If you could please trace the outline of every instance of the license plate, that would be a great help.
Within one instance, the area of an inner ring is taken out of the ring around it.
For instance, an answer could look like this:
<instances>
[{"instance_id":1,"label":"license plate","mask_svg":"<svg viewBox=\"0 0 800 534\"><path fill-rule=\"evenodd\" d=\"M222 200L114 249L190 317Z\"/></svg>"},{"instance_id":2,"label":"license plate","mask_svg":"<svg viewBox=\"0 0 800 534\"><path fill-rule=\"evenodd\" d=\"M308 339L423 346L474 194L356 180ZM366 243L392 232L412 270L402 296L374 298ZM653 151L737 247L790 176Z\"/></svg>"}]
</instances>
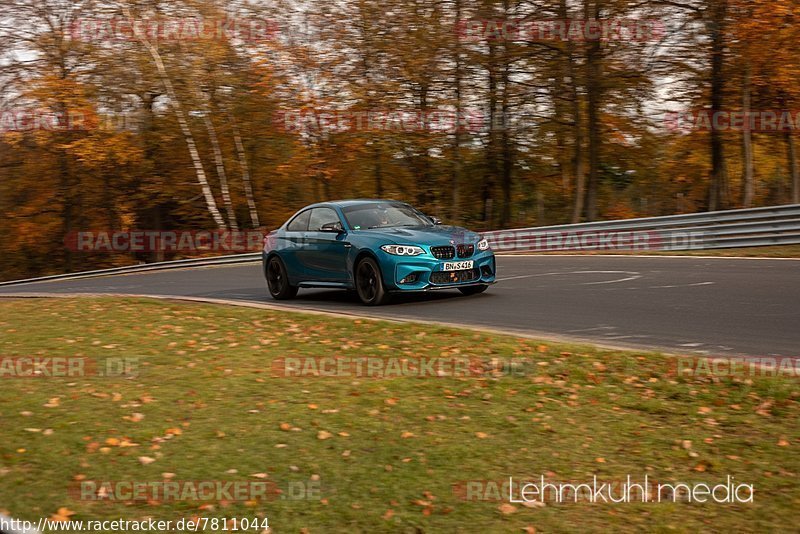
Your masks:
<instances>
[{"instance_id":1,"label":"license plate","mask_svg":"<svg viewBox=\"0 0 800 534\"><path fill-rule=\"evenodd\" d=\"M443 265L443 271L456 271L472 269L475 261L463 261L461 262L445 262Z\"/></svg>"}]
</instances>

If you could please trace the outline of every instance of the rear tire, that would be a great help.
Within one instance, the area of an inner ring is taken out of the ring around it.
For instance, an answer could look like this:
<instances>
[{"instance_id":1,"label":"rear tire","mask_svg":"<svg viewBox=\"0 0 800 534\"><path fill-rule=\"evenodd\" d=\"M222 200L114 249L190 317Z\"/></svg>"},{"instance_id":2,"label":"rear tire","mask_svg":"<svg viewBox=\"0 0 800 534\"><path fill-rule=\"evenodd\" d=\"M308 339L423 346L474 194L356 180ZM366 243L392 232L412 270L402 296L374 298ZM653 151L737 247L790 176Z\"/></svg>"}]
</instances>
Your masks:
<instances>
[{"instance_id":1,"label":"rear tire","mask_svg":"<svg viewBox=\"0 0 800 534\"><path fill-rule=\"evenodd\" d=\"M277 300L286 300L294 298L297 295L298 287L290 285L287 271L281 259L277 256L273 256L268 260L265 274L269 291L272 297Z\"/></svg>"},{"instance_id":2,"label":"rear tire","mask_svg":"<svg viewBox=\"0 0 800 534\"><path fill-rule=\"evenodd\" d=\"M375 306L380 305L386 302L388 298L383 282L380 269L376 262L371 258L368 257L361 260L355 267L355 284L358 295L363 304L370 306Z\"/></svg>"},{"instance_id":3,"label":"rear tire","mask_svg":"<svg viewBox=\"0 0 800 534\"><path fill-rule=\"evenodd\" d=\"M470 296L482 293L488 289L489 285L478 285L476 286L471 286L467 287L459 288L459 290L462 294L466 296Z\"/></svg>"}]
</instances>

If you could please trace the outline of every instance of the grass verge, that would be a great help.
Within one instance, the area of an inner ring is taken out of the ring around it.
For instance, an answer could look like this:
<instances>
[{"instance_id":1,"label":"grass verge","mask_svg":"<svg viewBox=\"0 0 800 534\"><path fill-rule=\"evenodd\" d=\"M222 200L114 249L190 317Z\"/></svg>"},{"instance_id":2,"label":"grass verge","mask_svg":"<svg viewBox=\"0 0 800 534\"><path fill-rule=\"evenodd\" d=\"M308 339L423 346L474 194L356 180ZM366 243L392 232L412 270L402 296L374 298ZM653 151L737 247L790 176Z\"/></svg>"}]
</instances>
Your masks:
<instances>
[{"instance_id":1,"label":"grass verge","mask_svg":"<svg viewBox=\"0 0 800 534\"><path fill-rule=\"evenodd\" d=\"M656 354L599 350L440 327L342 319L241 308L136 299L0 300L0 357L86 357L102 362L114 357L139 362L135 377L0 378L0 509L26 520L65 514L73 519L162 519L267 516L275 532L488 532L588 530L778 530L794 523L799 496L800 397L796 380L776 378L733 379L679 378L672 373L676 359ZM551 503L538 507L509 506L501 500L466 500L453 486L468 481L537 479L540 474L562 481L619 480L629 476L666 482L724 483L727 475L756 487L754 504L644 503L625 504ZM513 377L484 368L478 376L413 378L281 377L270 371L278 358L335 355L396 358L433 357L525 358L525 371ZM87 480L126 481L269 481L273 499L266 501L85 501L70 496L70 488Z\"/></svg>"}]
</instances>

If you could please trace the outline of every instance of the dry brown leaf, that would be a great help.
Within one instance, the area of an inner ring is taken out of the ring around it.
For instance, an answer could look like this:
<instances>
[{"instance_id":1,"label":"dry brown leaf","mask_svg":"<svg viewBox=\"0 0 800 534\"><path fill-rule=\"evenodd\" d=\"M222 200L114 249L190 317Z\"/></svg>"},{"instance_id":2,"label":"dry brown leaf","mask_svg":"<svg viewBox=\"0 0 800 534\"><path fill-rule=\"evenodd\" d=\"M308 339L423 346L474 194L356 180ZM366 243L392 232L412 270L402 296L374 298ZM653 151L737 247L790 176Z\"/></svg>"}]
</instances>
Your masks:
<instances>
[{"instance_id":1,"label":"dry brown leaf","mask_svg":"<svg viewBox=\"0 0 800 534\"><path fill-rule=\"evenodd\" d=\"M507 515L515 513L518 509L516 507L509 503L502 503L498 508L498 509L503 515Z\"/></svg>"},{"instance_id":2,"label":"dry brown leaf","mask_svg":"<svg viewBox=\"0 0 800 534\"><path fill-rule=\"evenodd\" d=\"M55 514L51 515L50 521L61 522L65 522L69 521L71 516L76 514L74 512L65 507L61 507Z\"/></svg>"}]
</instances>

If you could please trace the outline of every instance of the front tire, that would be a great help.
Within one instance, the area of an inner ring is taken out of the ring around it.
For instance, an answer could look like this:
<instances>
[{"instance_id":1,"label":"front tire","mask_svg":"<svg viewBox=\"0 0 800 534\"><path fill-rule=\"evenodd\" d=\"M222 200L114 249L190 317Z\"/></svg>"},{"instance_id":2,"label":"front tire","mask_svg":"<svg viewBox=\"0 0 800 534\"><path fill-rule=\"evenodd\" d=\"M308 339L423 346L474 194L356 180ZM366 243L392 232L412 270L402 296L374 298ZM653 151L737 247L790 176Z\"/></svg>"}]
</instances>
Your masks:
<instances>
[{"instance_id":1,"label":"front tire","mask_svg":"<svg viewBox=\"0 0 800 534\"><path fill-rule=\"evenodd\" d=\"M290 285L287 271L282 261L277 256L273 256L268 260L265 274L269 291L272 297L277 300L287 300L295 297L298 291L298 287Z\"/></svg>"},{"instance_id":2,"label":"front tire","mask_svg":"<svg viewBox=\"0 0 800 534\"><path fill-rule=\"evenodd\" d=\"M476 286L471 286L467 287L459 288L459 290L462 294L466 296L470 296L482 293L488 289L489 285L478 285Z\"/></svg>"},{"instance_id":3,"label":"front tire","mask_svg":"<svg viewBox=\"0 0 800 534\"><path fill-rule=\"evenodd\" d=\"M368 257L361 260L357 265L355 269L355 284L358 295L363 304L370 306L375 306L380 305L386 302L388 297L383 282L380 269L376 262L371 258Z\"/></svg>"}]
</instances>

